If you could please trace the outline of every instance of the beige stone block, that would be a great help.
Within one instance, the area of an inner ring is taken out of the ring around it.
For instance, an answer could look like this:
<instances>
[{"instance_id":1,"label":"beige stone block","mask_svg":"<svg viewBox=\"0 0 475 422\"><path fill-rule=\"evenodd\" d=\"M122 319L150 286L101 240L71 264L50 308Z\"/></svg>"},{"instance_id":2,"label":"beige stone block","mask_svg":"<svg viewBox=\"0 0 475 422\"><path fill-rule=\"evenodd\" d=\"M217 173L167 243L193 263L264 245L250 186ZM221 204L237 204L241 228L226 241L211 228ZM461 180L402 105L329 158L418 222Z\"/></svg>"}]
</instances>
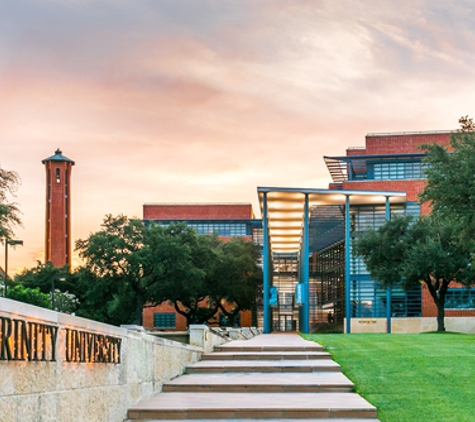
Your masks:
<instances>
[{"instance_id":1,"label":"beige stone block","mask_svg":"<svg viewBox=\"0 0 475 422\"><path fill-rule=\"evenodd\" d=\"M15 396L5 396L0 398L0 413L2 422L17 422L16 412L17 410L17 402Z\"/></svg>"},{"instance_id":2,"label":"beige stone block","mask_svg":"<svg viewBox=\"0 0 475 422\"><path fill-rule=\"evenodd\" d=\"M20 396L17 396L18 405L17 410L17 420L22 421L29 422L33 422L41 420L40 405L40 400L38 395L24 395Z\"/></svg>"}]
</instances>

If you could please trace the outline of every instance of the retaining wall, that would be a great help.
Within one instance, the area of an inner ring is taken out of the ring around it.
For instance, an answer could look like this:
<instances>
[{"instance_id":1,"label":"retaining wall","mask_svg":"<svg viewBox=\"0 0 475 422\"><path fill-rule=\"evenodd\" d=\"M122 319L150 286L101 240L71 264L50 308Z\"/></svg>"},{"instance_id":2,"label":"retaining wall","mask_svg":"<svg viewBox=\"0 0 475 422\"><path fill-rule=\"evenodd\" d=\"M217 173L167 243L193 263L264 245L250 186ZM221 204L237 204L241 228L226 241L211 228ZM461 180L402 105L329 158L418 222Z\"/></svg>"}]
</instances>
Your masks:
<instances>
[{"instance_id":1,"label":"retaining wall","mask_svg":"<svg viewBox=\"0 0 475 422\"><path fill-rule=\"evenodd\" d=\"M435 317L415 317L413 318L392 318L391 323L391 329L392 333L417 333L437 330L437 322ZM351 333L385 333L387 329L387 322L386 318L351 318ZM447 331L475 334L475 317L445 317L445 327ZM345 322L344 327L347 327Z\"/></svg>"},{"instance_id":2,"label":"retaining wall","mask_svg":"<svg viewBox=\"0 0 475 422\"><path fill-rule=\"evenodd\" d=\"M144 332L125 329L65 314L55 312L0 297L0 418L2 422L36 421L47 422L118 422L126 420L126 412L129 407L160 392L163 383L181 374L186 365L200 360L204 348L184 344L148 335Z\"/></svg>"}]
</instances>

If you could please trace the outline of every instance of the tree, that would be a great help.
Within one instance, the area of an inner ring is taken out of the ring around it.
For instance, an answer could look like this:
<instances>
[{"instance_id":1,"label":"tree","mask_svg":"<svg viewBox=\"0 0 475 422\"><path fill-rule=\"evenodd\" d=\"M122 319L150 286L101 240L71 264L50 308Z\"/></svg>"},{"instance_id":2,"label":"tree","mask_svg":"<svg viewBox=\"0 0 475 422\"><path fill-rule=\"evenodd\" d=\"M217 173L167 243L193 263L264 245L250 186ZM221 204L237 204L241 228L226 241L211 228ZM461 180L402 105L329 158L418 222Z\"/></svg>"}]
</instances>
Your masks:
<instances>
[{"instance_id":1,"label":"tree","mask_svg":"<svg viewBox=\"0 0 475 422\"><path fill-rule=\"evenodd\" d=\"M38 261L36 267L29 269L24 269L21 273L16 275L13 284L20 292L36 292L41 293L42 298L38 303L28 302L51 309L53 302L54 302L54 310L62 312L67 312L71 313L76 311L79 301L77 297L78 291L77 277L75 273L70 274L68 264L61 268L57 268L50 261L45 264ZM22 297L28 297L19 295L14 296L8 295L13 299L23 301ZM48 306L44 306L44 297L48 297ZM53 291L54 293L54 300L53 299Z\"/></svg>"},{"instance_id":2,"label":"tree","mask_svg":"<svg viewBox=\"0 0 475 422\"><path fill-rule=\"evenodd\" d=\"M146 288L142 281L144 273L141 251L143 247L143 239L145 227L142 221L136 220L130 220L124 215L117 216L107 215L101 225L101 230L92 234L86 239L76 241L76 249L86 262L85 268L79 272L80 284L85 287L83 304L77 314L93 315L95 319L110 323L121 324L133 322L139 324L141 323L142 308L146 301Z\"/></svg>"},{"instance_id":3,"label":"tree","mask_svg":"<svg viewBox=\"0 0 475 422\"><path fill-rule=\"evenodd\" d=\"M450 148L436 144L424 145L423 149L428 153L425 162L425 173L427 177L427 183L420 197L422 202L428 201L431 205L431 215L450 220L454 224L458 224L460 239L475 251L475 127L472 118L465 116L458 119L461 126L459 130L451 135Z\"/></svg>"},{"instance_id":4,"label":"tree","mask_svg":"<svg viewBox=\"0 0 475 422\"><path fill-rule=\"evenodd\" d=\"M445 297L450 283L454 281L466 285L471 285L473 278L473 271L471 267L472 253L458 240L458 225L454 225L451 221L431 216L424 216L414 221L411 217L396 217L377 229L370 230L357 240L354 245L355 254L362 257L372 278L384 286L402 285L406 290L413 288L422 283L426 286L437 308L437 331L445 331L444 319L445 313Z\"/></svg>"},{"instance_id":5,"label":"tree","mask_svg":"<svg viewBox=\"0 0 475 422\"><path fill-rule=\"evenodd\" d=\"M212 266L212 274L214 290L214 299L220 309L228 319L230 327L236 325L236 318L241 311L255 308L259 287L262 283L262 271L258 264L258 260L260 255L258 247L251 242L240 238L233 238L229 241L224 241L219 243L217 247L217 254Z\"/></svg>"},{"instance_id":6,"label":"tree","mask_svg":"<svg viewBox=\"0 0 475 422\"><path fill-rule=\"evenodd\" d=\"M22 302L38 306L49 309L51 309L51 305L50 298L47 294L41 292L39 288L31 288L23 286L20 284L16 284L13 288L9 289L9 299L11 299Z\"/></svg>"},{"instance_id":7,"label":"tree","mask_svg":"<svg viewBox=\"0 0 475 422\"><path fill-rule=\"evenodd\" d=\"M218 306L213 294L213 279L210 275L212 263L216 258L216 248L219 242L216 236L206 236L196 234L195 230L183 223L166 226L152 225L146 235L146 244L149 249L148 257L155 265L151 266L152 271L146 275L147 283L150 293L149 300L151 305L157 304L167 301L173 304L178 313L185 316L188 325L193 324L203 324L216 314Z\"/></svg>"},{"instance_id":8,"label":"tree","mask_svg":"<svg viewBox=\"0 0 475 422\"><path fill-rule=\"evenodd\" d=\"M8 198L9 194L14 196L20 181L20 179L17 173L13 171L8 171L0 167L0 238L11 238L13 234L13 227L16 225L21 225L21 220L19 216L20 212L17 203L9 202Z\"/></svg>"},{"instance_id":9,"label":"tree","mask_svg":"<svg viewBox=\"0 0 475 422\"><path fill-rule=\"evenodd\" d=\"M76 314L115 324L134 323L141 324L142 309L146 306L155 306L166 301L171 303L179 314L184 315L188 324L202 324L212 318L220 307L231 316L240 309L248 309L254 296L260 272L256 270L257 252L253 245L231 240L227 246L215 236L198 235L193 228L181 223L164 226L156 224L145 226L143 222L129 219L124 216L113 217L109 214L103 222L101 230L90 235L87 239L76 241L76 247L87 263L78 272L78 282L81 292L79 297L81 304ZM229 311L225 308L224 301L233 306L234 310Z\"/></svg>"},{"instance_id":10,"label":"tree","mask_svg":"<svg viewBox=\"0 0 475 422\"><path fill-rule=\"evenodd\" d=\"M53 288L53 286L63 292L69 291L74 292L76 284L74 280L74 276L70 275L68 264L61 268L56 268L50 261L45 264L38 261L36 267L25 269L14 277L14 283L23 285L24 287L33 288L38 288L43 293L50 294Z\"/></svg>"}]
</instances>

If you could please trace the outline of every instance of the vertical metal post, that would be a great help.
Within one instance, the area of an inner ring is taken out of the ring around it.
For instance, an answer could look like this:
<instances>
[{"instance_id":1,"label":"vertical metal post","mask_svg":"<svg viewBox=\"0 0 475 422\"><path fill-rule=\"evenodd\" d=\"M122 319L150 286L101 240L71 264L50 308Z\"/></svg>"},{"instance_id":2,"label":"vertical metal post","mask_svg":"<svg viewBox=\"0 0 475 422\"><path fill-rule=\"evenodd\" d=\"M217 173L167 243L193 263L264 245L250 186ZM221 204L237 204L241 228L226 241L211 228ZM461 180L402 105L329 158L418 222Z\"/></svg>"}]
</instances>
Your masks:
<instances>
[{"instance_id":1,"label":"vertical metal post","mask_svg":"<svg viewBox=\"0 0 475 422\"><path fill-rule=\"evenodd\" d=\"M391 318L392 296L392 291L391 286L387 286L386 295L386 303L387 301L386 309L387 329L387 333L391 333L392 329L391 324ZM391 218L390 199L391 198L387 197L386 196L385 209L385 217L388 222Z\"/></svg>"},{"instance_id":2,"label":"vertical metal post","mask_svg":"<svg viewBox=\"0 0 475 422\"><path fill-rule=\"evenodd\" d=\"M350 207L350 198L348 194L345 199L345 301L346 333L351 333L351 293L350 262L351 234Z\"/></svg>"},{"instance_id":3,"label":"vertical metal post","mask_svg":"<svg viewBox=\"0 0 475 422\"><path fill-rule=\"evenodd\" d=\"M271 319L269 299L270 293L270 270L269 237L268 225L267 198L267 193L263 193L263 213L262 217L263 223L263 330L265 334L269 334L271 331L272 322Z\"/></svg>"},{"instance_id":4,"label":"vertical metal post","mask_svg":"<svg viewBox=\"0 0 475 422\"><path fill-rule=\"evenodd\" d=\"M8 238L5 237L5 257L4 276L4 297L7 298L8 296L8 287L7 283L8 279Z\"/></svg>"},{"instance_id":5,"label":"vertical metal post","mask_svg":"<svg viewBox=\"0 0 475 422\"><path fill-rule=\"evenodd\" d=\"M303 240L301 248L301 266L302 270L301 274L304 292L303 317L303 325L301 331L304 333L310 333L310 304L309 271L309 199L309 195L305 194L303 227Z\"/></svg>"},{"instance_id":6,"label":"vertical metal post","mask_svg":"<svg viewBox=\"0 0 475 422\"><path fill-rule=\"evenodd\" d=\"M55 280L56 276L53 276L51 280L51 309L54 310L55 310Z\"/></svg>"}]
</instances>

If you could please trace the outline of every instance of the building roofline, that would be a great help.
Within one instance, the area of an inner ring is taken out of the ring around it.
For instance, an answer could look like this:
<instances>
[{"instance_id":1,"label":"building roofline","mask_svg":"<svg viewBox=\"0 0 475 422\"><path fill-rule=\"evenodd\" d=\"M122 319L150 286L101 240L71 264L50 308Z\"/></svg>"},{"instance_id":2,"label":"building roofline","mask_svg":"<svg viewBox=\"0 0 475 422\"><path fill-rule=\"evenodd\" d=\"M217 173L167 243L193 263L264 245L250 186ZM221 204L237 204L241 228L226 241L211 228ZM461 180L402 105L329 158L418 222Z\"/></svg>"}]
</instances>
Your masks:
<instances>
[{"instance_id":1,"label":"building roofline","mask_svg":"<svg viewBox=\"0 0 475 422\"><path fill-rule=\"evenodd\" d=\"M251 202L213 202L209 203L205 202L201 203L202 202L175 202L171 203L161 202L150 202L148 203L144 203L143 206L227 206L244 205L248 206L248 205L252 206Z\"/></svg>"},{"instance_id":2,"label":"building roofline","mask_svg":"<svg viewBox=\"0 0 475 422\"><path fill-rule=\"evenodd\" d=\"M372 137L397 136L418 135L422 135L443 134L450 134L456 132L456 130L437 130L435 131L417 131L391 132L373 133L369 133L365 136L368 137Z\"/></svg>"}]
</instances>

